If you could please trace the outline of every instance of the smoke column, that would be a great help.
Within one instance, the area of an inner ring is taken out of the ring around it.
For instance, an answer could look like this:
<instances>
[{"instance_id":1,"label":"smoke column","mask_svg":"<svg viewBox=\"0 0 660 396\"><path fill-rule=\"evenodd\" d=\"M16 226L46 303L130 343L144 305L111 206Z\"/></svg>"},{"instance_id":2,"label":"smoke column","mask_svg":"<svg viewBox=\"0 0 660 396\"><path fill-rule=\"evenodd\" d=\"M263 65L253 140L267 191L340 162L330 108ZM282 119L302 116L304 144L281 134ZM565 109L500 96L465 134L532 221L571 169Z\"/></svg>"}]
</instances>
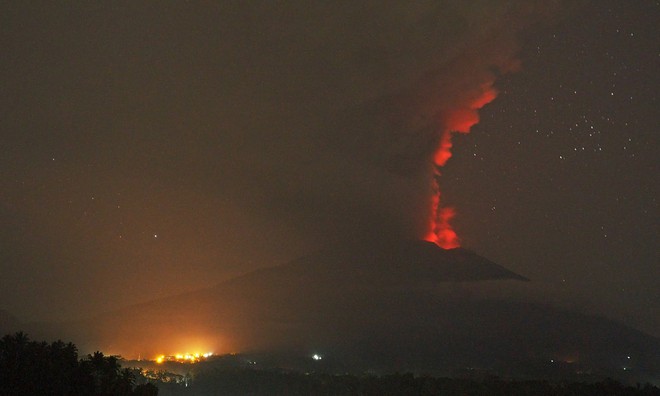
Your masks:
<instances>
[{"instance_id":1,"label":"smoke column","mask_svg":"<svg viewBox=\"0 0 660 396\"><path fill-rule=\"evenodd\" d=\"M455 93L454 102L445 102L438 114L439 120L438 124L439 130L438 144L433 159L436 168L432 187L434 192L431 202L430 216L427 234L425 240L432 242L445 249L452 249L460 246L460 239L450 223L456 212L453 207L444 207L441 202L441 193L438 179L441 174L440 170L452 156L452 137L454 133L469 133L472 126L479 122L479 109L494 100L498 93L494 86L496 74L488 70L488 64L485 68L473 77L476 82L468 83L469 88L464 91ZM519 67L519 62L510 55L510 59L499 59L490 67L495 67L501 72L516 71ZM466 79L471 80L468 74ZM477 61L476 64L482 63Z\"/></svg>"},{"instance_id":2,"label":"smoke column","mask_svg":"<svg viewBox=\"0 0 660 396\"><path fill-rule=\"evenodd\" d=\"M425 201L427 220L423 234L424 239L446 249L459 247L461 242L451 223L456 213L455 209L443 205L440 184L441 169L451 157L452 138L455 133L469 133L472 126L479 122L479 109L494 100L499 93L494 86L497 76L520 70L520 61L517 57L519 46L516 32L541 20L550 20L558 15L564 3L556 1L544 2L524 2L502 3L487 12L470 14L477 19L470 25L476 28L474 32L466 32L463 43L454 47L455 51L449 56L431 73L422 78L414 88L413 101L417 108L414 117L431 127L434 137L424 141L435 142L435 149L428 161L432 164L429 177L431 198ZM493 18L479 18L488 15Z\"/></svg>"},{"instance_id":3,"label":"smoke column","mask_svg":"<svg viewBox=\"0 0 660 396\"><path fill-rule=\"evenodd\" d=\"M451 153L452 143L451 141L453 132L464 133L469 133L471 127L479 122L478 110L486 104L495 99L497 95L497 91L492 86L492 82L483 86L476 96L464 107L458 107L449 111L444 122L444 128L441 132L440 144L435 154L434 161L438 168L443 167L452 155ZM425 240L434 242L439 246L446 249L456 248L460 246L460 240L451 225L450 221L455 215L455 210L450 207L441 207L440 192L437 182L435 182L436 195L433 201L432 213L430 226L431 231Z\"/></svg>"}]
</instances>

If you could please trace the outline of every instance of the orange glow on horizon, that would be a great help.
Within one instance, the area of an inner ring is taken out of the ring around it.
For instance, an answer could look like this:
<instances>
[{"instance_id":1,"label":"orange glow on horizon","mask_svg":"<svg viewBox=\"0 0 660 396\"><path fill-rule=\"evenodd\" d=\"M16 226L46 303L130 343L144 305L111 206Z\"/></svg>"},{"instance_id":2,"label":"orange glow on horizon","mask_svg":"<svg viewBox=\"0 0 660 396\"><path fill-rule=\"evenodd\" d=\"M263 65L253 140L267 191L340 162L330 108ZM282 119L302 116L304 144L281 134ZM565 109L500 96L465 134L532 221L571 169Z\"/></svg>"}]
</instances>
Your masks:
<instances>
[{"instance_id":1,"label":"orange glow on horizon","mask_svg":"<svg viewBox=\"0 0 660 396\"><path fill-rule=\"evenodd\" d=\"M208 359L210 357L214 356L213 352L209 352L203 353L197 352L195 353L178 353L171 355L159 355L153 359L154 361L159 364L166 362L189 363L196 363L200 361Z\"/></svg>"}]
</instances>

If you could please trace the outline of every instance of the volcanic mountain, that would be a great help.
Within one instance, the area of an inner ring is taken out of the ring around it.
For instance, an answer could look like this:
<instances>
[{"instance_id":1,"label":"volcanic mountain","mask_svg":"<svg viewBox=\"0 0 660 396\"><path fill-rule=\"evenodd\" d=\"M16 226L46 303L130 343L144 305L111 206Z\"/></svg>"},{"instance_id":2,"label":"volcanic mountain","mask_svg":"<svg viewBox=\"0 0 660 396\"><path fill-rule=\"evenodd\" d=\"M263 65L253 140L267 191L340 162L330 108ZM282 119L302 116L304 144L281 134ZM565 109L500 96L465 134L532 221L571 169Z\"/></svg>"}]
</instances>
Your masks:
<instances>
[{"instance_id":1,"label":"volcanic mountain","mask_svg":"<svg viewBox=\"0 0 660 396\"><path fill-rule=\"evenodd\" d=\"M218 353L240 352L306 355L321 353L332 358L346 370L363 370L442 372L464 367L472 367L509 372L561 361L580 365L581 369L618 370L625 365L645 374L660 372L660 340L609 320L551 307L532 296L533 282L463 248L445 250L425 241L390 240L329 248L279 266L257 270L209 288L125 308L76 325L80 333L75 339L82 346L130 356L151 356L196 348L211 349Z\"/></svg>"}]
</instances>

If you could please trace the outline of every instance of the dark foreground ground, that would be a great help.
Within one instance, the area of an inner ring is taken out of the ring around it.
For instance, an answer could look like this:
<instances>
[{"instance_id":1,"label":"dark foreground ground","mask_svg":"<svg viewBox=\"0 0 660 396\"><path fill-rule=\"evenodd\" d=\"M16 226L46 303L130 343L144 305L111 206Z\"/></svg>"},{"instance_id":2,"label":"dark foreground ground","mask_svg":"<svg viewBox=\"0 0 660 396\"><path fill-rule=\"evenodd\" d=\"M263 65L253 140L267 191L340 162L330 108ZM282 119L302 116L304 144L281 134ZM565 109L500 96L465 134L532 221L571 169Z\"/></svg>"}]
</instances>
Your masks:
<instances>
[{"instance_id":1,"label":"dark foreground ground","mask_svg":"<svg viewBox=\"0 0 660 396\"><path fill-rule=\"evenodd\" d=\"M396 374L380 376L335 375L311 373L297 373L272 370L226 369L200 374L186 386L182 383L159 383L159 395L346 395L476 395L500 395L504 396L529 395L541 396L548 395L558 396L591 395L660 395L660 389L649 384L632 386L627 386L613 380L607 380L594 383L554 382L534 380L518 381L508 381L495 378L479 380L448 378L437 378L407 374Z\"/></svg>"},{"instance_id":2,"label":"dark foreground ground","mask_svg":"<svg viewBox=\"0 0 660 396\"><path fill-rule=\"evenodd\" d=\"M51 343L30 340L25 333L20 332L0 338L0 396L41 395L149 396L232 395L481 395L532 395L536 396L553 395L561 396L592 395L624 396L631 395L660 395L660 388L650 384L627 384L614 380L594 377L591 373L588 377L540 380L543 376L520 379L503 379L487 373L458 373L452 377L406 374L343 374L319 363L329 360L315 354L303 364L291 365L296 361L289 359L287 369L262 355L263 360L258 364L255 356L239 355L216 356L195 364L167 361L159 363L152 361L128 361L116 356L106 356L100 352L80 357L75 344L56 341Z\"/></svg>"}]
</instances>

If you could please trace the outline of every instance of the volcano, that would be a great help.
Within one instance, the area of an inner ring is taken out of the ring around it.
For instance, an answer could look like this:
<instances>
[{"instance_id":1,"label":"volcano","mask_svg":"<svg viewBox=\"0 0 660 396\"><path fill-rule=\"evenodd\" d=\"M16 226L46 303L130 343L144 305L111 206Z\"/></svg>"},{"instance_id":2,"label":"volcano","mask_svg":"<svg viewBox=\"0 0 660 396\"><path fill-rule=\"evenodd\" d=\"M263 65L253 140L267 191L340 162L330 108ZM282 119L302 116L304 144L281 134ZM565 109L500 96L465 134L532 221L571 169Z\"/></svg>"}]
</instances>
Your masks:
<instances>
[{"instance_id":1,"label":"volcano","mask_svg":"<svg viewBox=\"0 0 660 396\"><path fill-rule=\"evenodd\" d=\"M607 319L555 308L531 298L535 283L464 248L445 250L430 242L390 240L331 247L279 266L260 269L209 288L125 308L75 325L79 333L72 337L81 346L129 356L152 356L190 350L190 345L200 345L217 353L324 354L342 363L342 370L365 370L439 372L465 367L479 367L507 372L553 361L579 361L582 367L616 370L633 359L639 373L660 373L660 343L657 339Z\"/></svg>"},{"instance_id":2,"label":"volcano","mask_svg":"<svg viewBox=\"0 0 660 396\"><path fill-rule=\"evenodd\" d=\"M342 277L344 282L376 285L381 283L417 285L421 283L430 284L444 282L462 282L507 279L526 281L529 280L465 248L444 249L431 242L415 240L395 240L369 244L358 244L329 248L294 261L277 270L300 274L310 272L311 277L329 277L328 281L332 281L334 277Z\"/></svg>"}]
</instances>

